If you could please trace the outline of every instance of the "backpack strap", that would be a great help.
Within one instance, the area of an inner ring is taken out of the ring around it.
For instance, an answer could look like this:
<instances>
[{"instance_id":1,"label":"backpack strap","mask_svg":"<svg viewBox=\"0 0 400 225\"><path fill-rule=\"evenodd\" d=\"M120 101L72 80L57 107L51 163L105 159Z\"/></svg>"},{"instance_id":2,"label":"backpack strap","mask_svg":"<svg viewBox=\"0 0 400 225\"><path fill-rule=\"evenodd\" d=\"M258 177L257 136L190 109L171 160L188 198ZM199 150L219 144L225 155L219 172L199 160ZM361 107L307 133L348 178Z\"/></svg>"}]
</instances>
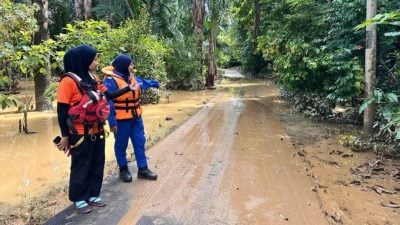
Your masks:
<instances>
[{"instance_id":1,"label":"backpack strap","mask_svg":"<svg viewBox=\"0 0 400 225\"><path fill-rule=\"evenodd\" d=\"M84 82L82 80L79 76L71 72L66 72L68 73L63 74L60 79L59 81L61 81L63 78L68 77L72 78L75 82L81 94L83 95L83 89L87 89L87 85L83 85Z\"/></svg>"},{"instance_id":2,"label":"backpack strap","mask_svg":"<svg viewBox=\"0 0 400 225\"><path fill-rule=\"evenodd\" d=\"M90 91L88 87L89 85L80 78L82 77L80 77L74 73L70 72L68 72L63 75L62 76L60 80L67 76L73 79L75 82L82 96L84 95L84 91L90 98L94 103L96 103L98 99L95 94L91 91ZM75 104L79 104L79 100L78 102Z\"/></svg>"}]
</instances>

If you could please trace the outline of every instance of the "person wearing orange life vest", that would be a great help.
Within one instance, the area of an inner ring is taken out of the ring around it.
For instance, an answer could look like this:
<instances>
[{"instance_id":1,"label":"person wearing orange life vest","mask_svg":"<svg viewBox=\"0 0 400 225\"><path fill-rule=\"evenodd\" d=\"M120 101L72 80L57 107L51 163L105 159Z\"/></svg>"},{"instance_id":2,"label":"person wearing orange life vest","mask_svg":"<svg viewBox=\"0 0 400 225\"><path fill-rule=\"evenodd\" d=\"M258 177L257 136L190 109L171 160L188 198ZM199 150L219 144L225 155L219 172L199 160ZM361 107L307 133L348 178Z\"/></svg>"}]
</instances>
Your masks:
<instances>
[{"instance_id":1,"label":"person wearing orange life vest","mask_svg":"<svg viewBox=\"0 0 400 225\"><path fill-rule=\"evenodd\" d=\"M99 64L97 50L87 45L81 45L67 51L64 57L64 67L65 73L79 77L82 83L78 84L71 76L63 76L60 80L57 95L57 109L58 121L61 132L61 140L56 145L60 151L70 152L71 156L71 161L69 187L69 198L74 204L75 210L79 213L89 213L91 210L91 206L102 207L106 205L106 201L100 197L100 193L104 174L105 152L105 144L103 124L88 124L84 122L73 122L74 132L68 121L70 120L69 109L78 104L83 98L83 91L88 91L101 92L109 99L117 97L125 93L138 88L136 85L126 86L115 92L108 90L94 74ZM83 142L77 144L78 139ZM85 90L80 89L85 86Z\"/></svg>"},{"instance_id":2,"label":"person wearing orange life vest","mask_svg":"<svg viewBox=\"0 0 400 225\"><path fill-rule=\"evenodd\" d=\"M140 84L140 89L126 93L123 95L109 102L110 106L110 115L108 119L111 131L114 133L115 138L115 142L114 146L115 154L120 171L119 172L119 178L124 182L132 182L132 177L128 168L128 162L126 156L126 151L129 139L131 140L133 147L138 169L137 177L142 179L155 180L157 179L157 175L148 168L146 155L145 154L145 144L146 140L144 130L144 126L141 114L142 114L142 109L140 105L140 90L145 90L152 87L159 88L160 85L158 81L152 80L147 80L133 75L133 60L127 55L123 55L121 54L116 57L112 63L112 66L108 66L102 69L102 71L105 76L103 82L106 86L108 90L115 91L128 84L132 85L136 84Z\"/></svg>"}]
</instances>

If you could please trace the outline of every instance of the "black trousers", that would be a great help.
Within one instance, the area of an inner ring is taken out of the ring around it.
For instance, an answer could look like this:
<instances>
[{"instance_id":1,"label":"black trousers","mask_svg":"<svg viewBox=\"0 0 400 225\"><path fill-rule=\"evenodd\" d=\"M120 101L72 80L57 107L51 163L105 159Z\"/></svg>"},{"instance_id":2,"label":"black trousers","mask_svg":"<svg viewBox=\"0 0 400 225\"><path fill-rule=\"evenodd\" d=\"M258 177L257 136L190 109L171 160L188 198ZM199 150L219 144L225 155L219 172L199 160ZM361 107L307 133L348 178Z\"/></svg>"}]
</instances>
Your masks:
<instances>
[{"instance_id":1,"label":"black trousers","mask_svg":"<svg viewBox=\"0 0 400 225\"><path fill-rule=\"evenodd\" d=\"M103 180L105 159L105 140L103 134L97 134L95 138L86 135L83 142L78 147L71 149L71 166L70 170L69 193L69 200L73 202L87 200L91 197L96 197L100 195ZM71 137L71 139L75 139L78 137Z\"/></svg>"}]
</instances>

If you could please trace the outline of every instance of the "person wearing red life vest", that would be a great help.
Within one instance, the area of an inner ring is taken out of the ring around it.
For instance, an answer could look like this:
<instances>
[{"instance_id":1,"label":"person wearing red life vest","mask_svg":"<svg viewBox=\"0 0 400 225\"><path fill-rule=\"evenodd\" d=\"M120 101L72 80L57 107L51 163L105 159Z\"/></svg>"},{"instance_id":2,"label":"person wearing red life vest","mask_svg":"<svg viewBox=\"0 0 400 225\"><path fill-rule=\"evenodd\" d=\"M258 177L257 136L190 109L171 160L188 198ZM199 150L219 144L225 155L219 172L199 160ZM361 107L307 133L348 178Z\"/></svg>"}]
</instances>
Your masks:
<instances>
[{"instance_id":1,"label":"person wearing red life vest","mask_svg":"<svg viewBox=\"0 0 400 225\"><path fill-rule=\"evenodd\" d=\"M111 131L114 133L115 139L115 143L114 147L116 159L120 170L119 173L119 178L124 182L132 182L132 177L128 167L128 162L126 156L126 152L129 139L131 140L133 147L138 169L137 177L142 179L155 180L157 179L157 175L148 168L147 159L145 153L145 144L146 140L144 130L144 126L142 118L142 109L140 105L140 91L145 90L152 87L159 88L160 85L158 81L152 80L146 80L133 75L133 61L130 56L121 54L116 57L112 63L112 66L108 66L102 69L102 71L105 76L103 82L106 86L108 90L116 91L127 85L135 85L139 84L140 89L128 92L121 96L110 101L110 115L108 119Z\"/></svg>"},{"instance_id":2,"label":"person wearing red life vest","mask_svg":"<svg viewBox=\"0 0 400 225\"><path fill-rule=\"evenodd\" d=\"M69 187L69 200L73 202L75 210L79 213L89 213L91 210L91 206L102 207L106 206L106 201L100 197L100 193L103 180L105 157L105 141L104 136L103 123L89 123L86 121L72 120L69 110L83 101L84 94L89 92L100 93L109 99L112 99L132 90L136 90L139 87L134 85L122 87L119 91L112 92L105 87L94 73L98 66L98 55L96 50L88 45L80 45L67 51L64 57L64 65L65 75L60 78L57 94L57 115L62 137L56 145L59 150L71 154L71 161ZM76 81L79 80L79 85Z\"/></svg>"}]
</instances>

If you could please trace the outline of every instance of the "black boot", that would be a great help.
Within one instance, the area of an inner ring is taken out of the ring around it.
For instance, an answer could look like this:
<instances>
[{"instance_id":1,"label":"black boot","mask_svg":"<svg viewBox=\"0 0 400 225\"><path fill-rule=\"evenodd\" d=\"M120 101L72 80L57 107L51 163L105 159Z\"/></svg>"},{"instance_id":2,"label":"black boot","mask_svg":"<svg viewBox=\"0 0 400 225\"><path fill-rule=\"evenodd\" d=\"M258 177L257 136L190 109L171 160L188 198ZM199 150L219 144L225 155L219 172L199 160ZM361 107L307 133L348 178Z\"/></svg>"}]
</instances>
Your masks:
<instances>
[{"instance_id":1,"label":"black boot","mask_svg":"<svg viewBox=\"0 0 400 225\"><path fill-rule=\"evenodd\" d=\"M120 180L124 182L130 182L132 181L132 177L129 170L127 166L126 165L121 167L120 166L120 171L119 176Z\"/></svg>"},{"instance_id":2,"label":"black boot","mask_svg":"<svg viewBox=\"0 0 400 225\"><path fill-rule=\"evenodd\" d=\"M140 169L139 168L137 177L142 179L153 180L157 180L157 174L153 173L152 171L147 168L143 169Z\"/></svg>"}]
</instances>

